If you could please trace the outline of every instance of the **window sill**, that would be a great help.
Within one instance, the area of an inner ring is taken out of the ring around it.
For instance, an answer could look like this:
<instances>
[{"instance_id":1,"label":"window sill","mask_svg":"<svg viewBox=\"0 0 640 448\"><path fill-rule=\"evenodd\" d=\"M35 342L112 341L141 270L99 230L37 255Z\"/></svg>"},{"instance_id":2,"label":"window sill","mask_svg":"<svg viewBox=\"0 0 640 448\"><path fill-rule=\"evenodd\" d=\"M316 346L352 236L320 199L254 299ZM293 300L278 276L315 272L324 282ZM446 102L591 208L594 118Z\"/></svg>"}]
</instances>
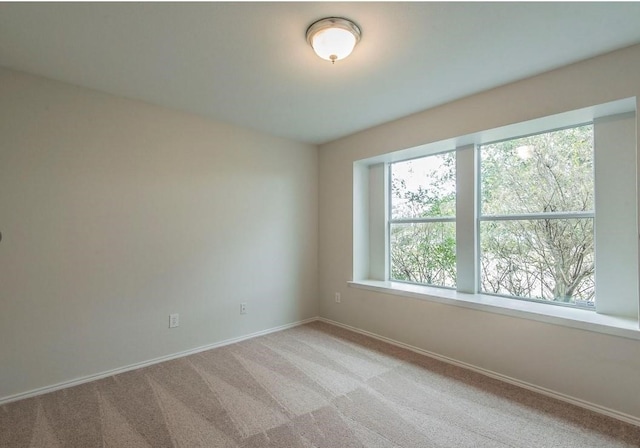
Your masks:
<instances>
[{"instance_id":1,"label":"window sill","mask_svg":"<svg viewBox=\"0 0 640 448\"><path fill-rule=\"evenodd\" d=\"M632 339L640 340L640 331L637 319L599 314L593 311L510 299L488 295L462 293L457 291L425 286L386 281L364 280L347 282L351 287L434 302L527 319L616 336Z\"/></svg>"}]
</instances>

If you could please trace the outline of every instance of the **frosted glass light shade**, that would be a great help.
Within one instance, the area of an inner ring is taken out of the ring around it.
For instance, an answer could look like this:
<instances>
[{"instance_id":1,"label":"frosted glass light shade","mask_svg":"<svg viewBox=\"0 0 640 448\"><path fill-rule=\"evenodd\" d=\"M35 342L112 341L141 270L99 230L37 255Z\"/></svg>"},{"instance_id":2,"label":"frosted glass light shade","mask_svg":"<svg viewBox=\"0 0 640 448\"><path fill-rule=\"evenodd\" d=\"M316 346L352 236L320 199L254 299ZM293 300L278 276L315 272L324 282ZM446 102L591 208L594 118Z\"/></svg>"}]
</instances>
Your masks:
<instances>
[{"instance_id":1,"label":"frosted glass light shade","mask_svg":"<svg viewBox=\"0 0 640 448\"><path fill-rule=\"evenodd\" d=\"M347 30L336 28L330 28L318 32L313 36L311 45L318 56L324 59L332 61L345 58L352 52L356 42L355 36Z\"/></svg>"},{"instance_id":2,"label":"frosted glass light shade","mask_svg":"<svg viewBox=\"0 0 640 448\"><path fill-rule=\"evenodd\" d=\"M361 33L359 27L354 23L346 19L340 18L325 18L314 23L307 29L307 40L318 56L333 63L337 60L343 59L350 55L353 49L360 39Z\"/></svg>"}]
</instances>

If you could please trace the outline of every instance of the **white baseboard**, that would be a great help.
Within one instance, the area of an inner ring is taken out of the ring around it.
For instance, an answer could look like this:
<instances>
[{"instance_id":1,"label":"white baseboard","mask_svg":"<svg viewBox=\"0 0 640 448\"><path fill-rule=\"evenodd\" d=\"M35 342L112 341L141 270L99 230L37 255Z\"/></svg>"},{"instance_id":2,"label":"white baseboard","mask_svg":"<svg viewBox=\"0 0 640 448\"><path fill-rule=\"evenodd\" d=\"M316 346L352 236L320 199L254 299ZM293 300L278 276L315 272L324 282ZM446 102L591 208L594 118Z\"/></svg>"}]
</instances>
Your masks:
<instances>
[{"instance_id":1,"label":"white baseboard","mask_svg":"<svg viewBox=\"0 0 640 448\"><path fill-rule=\"evenodd\" d=\"M316 321L320 318L317 317L311 318L237 337L210 344L141 362L110 370L91 375L86 376L63 382L0 398L0 406L12 402L40 395L75 386L100 379L163 362L235 343L260 336L284 330Z\"/></svg>"},{"instance_id":2,"label":"white baseboard","mask_svg":"<svg viewBox=\"0 0 640 448\"><path fill-rule=\"evenodd\" d=\"M444 356L398 341L364 330L322 317L318 317L319 321L365 335L370 337L444 362L453 365L476 372L486 376L565 402L569 403L588 410L614 418L640 427L640 418L595 404L564 394L526 382L482 368Z\"/></svg>"}]
</instances>

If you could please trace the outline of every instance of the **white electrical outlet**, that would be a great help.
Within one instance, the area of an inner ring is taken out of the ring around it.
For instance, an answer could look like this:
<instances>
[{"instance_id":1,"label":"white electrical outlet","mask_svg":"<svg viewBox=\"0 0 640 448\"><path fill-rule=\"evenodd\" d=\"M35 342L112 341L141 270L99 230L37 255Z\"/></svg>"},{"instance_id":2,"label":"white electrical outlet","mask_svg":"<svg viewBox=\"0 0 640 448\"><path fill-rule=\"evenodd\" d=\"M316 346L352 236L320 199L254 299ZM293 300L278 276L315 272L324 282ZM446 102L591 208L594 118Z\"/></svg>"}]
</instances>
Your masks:
<instances>
[{"instance_id":1,"label":"white electrical outlet","mask_svg":"<svg viewBox=\"0 0 640 448\"><path fill-rule=\"evenodd\" d=\"M335 295L335 302L337 303L341 303L341 294L338 292L336 292Z\"/></svg>"},{"instance_id":2,"label":"white electrical outlet","mask_svg":"<svg viewBox=\"0 0 640 448\"><path fill-rule=\"evenodd\" d=\"M241 303L240 306L240 314L247 314L247 303Z\"/></svg>"},{"instance_id":3,"label":"white electrical outlet","mask_svg":"<svg viewBox=\"0 0 640 448\"><path fill-rule=\"evenodd\" d=\"M170 314L169 319L169 328L174 328L179 326L179 314Z\"/></svg>"}]
</instances>

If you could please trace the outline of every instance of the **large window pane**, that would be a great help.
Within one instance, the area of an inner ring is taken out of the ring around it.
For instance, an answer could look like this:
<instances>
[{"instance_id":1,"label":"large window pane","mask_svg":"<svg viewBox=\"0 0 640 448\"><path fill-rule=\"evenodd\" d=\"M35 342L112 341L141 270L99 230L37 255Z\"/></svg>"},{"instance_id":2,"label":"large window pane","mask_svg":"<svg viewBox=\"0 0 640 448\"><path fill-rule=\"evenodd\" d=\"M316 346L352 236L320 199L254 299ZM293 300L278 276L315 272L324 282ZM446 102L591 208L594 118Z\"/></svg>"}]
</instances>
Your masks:
<instances>
[{"instance_id":1,"label":"large window pane","mask_svg":"<svg viewBox=\"0 0 640 448\"><path fill-rule=\"evenodd\" d=\"M455 232L455 222L427 222L425 223L391 224L390 233L391 274L392 280L397 280L438 286L455 287L456 283Z\"/></svg>"},{"instance_id":2,"label":"large window pane","mask_svg":"<svg viewBox=\"0 0 640 448\"><path fill-rule=\"evenodd\" d=\"M595 290L594 279L594 230L593 225L594 195L593 125L589 124L480 146L481 203L480 243L481 247L481 291L503 295L573 305L593 307ZM535 214L537 219L529 219L528 214Z\"/></svg>"},{"instance_id":3,"label":"large window pane","mask_svg":"<svg viewBox=\"0 0 640 448\"><path fill-rule=\"evenodd\" d=\"M455 151L442 154L434 155L418 159L393 163L391 167L391 219L421 218L432 217L454 217L456 204L455 199L456 190L455 173Z\"/></svg>"},{"instance_id":4,"label":"large window pane","mask_svg":"<svg viewBox=\"0 0 640 448\"><path fill-rule=\"evenodd\" d=\"M481 214L486 215L496 215L580 211L592 211L594 207L593 144L593 125L586 125L578 127L550 132L481 146Z\"/></svg>"},{"instance_id":5,"label":"large window pane","mask_svg":"<svg viewBox=\"0 0 640 448\"><path fill-rule=\"evenodd\" d=\"M484 292L583 306L593 306L595 290L594 285L594 240L593 218L583 219L552 219L497 221L483 221L480 226L481 250L481 287Z\"/></svg>"}]
</instances>

